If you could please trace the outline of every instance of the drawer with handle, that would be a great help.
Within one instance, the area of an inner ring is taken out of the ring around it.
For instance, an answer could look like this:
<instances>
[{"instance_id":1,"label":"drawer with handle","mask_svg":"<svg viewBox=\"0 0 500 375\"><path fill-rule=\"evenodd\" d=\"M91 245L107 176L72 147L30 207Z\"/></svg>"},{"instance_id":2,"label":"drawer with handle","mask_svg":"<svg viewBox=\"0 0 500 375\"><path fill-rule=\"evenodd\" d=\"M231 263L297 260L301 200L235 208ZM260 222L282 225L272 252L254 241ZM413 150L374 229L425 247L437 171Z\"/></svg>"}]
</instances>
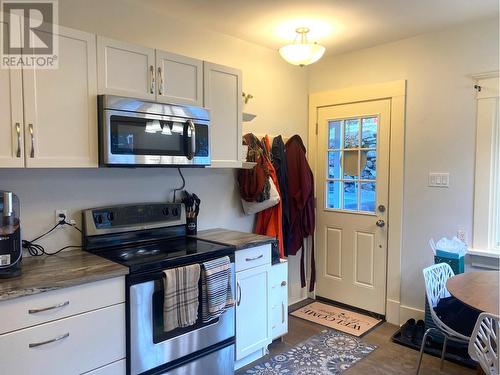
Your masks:
<instances>
[{"instance_id":1,"label":"drawer with handle","mask_svg":"<svg viewBox=\"0 0 500 375\"><path fill-rule=\"evenodd\" d=\"M49 374L53 375L64 374L81 374L119 360L125 358L125 303L119 304L14 332L0 335L0 353L6 353L2 357L1 372L7 374Z\"/></svg>"},{"instance_id":2,"label":"drawer with handle","mask_svg":"<svg viewBox=\"0 0 500 375\"><path fill-rule=\"evenodd\" d=\"M265 244L267 245L258 246L241 250L237 250L235 253L235 271L237 272L262 265L271 264L271 244Z\"/></svg>"},{"instance_id":3,"label":"drawer with handle","mask_svg":"<svg viewBox=\"0 0 500 375\"><path fill-rule=\"evenodd\" d=\"M125 301L125 292L124 277L119 277L67 288L66 288L0 302L1 313L3 318L0 321L0 334L6 333L74 315L104 307L114 305Z\"/></svg>"}]
</instances>

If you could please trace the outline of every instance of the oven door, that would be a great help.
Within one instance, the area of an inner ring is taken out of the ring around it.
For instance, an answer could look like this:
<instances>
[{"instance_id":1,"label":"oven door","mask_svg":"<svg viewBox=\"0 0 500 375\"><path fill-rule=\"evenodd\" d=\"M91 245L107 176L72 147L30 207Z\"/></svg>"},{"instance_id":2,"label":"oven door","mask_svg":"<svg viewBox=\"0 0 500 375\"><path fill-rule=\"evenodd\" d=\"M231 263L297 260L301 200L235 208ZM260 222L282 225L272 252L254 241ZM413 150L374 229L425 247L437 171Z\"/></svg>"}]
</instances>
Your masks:
<instances>
[{"instance_id":1,"label":"oven door","mask_svg":"<svg viewBox=\"0 0 500 375\"><path fill-rule=\"evenodd\" d=\"M198 323L190 327L176 329L169 332L163 332L163 307L162 303L163 295L163 286L162 273L157 273L148 280L141 280L137 283L131 282L129 289L129 313L128 326L129 354L128 358L130 373L135 375L162 366L220 343L235 337L235 308L231 307L218 318L206 324ZM231 287L234 299L235 290L234 263L231 263Z\"/></svg>"},{"instance_id":2,"label":"oven door","mask_svg":"<svg viewBox=\"0 0 500 375\"><path fill-rule=\"evenodd\" d=\"M144 113L115 110L103 110L100 122L100 165L105 166L201 166L210 165L209 125L208 121Z\"/></svg>"}]
</instances>

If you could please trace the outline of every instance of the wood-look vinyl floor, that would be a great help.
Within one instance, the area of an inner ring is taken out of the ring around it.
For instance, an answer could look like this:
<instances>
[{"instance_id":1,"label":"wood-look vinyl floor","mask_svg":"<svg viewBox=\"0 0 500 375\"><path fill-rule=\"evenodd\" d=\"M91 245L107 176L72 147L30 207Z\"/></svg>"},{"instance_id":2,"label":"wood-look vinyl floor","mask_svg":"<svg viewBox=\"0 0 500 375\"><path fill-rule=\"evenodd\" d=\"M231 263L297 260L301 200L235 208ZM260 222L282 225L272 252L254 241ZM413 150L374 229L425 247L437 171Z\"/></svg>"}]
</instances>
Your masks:
<instances>
[{"instance_id":1,"label":"wood-look vinyl floor","mask_svg":"<svg viewBox=\"0 0 500 375\"><path fill-rule=\"evenodd\" d=\"M387 323L383 323L362 338L363 341L377 345L378 347L375 351L360 361L344 373L346 375L387 375L414 374L416 369L416 363L418 352L394 343L391 341L391 337L398 327ZM279 353L285 351L326 328L326 327L295 317L289 315L289 333L284 337L282 342L278 340L272 343L269 348L271 356ZM448 374L451 375L467 375L476 374L476 371L458 365L447 361L444 362L443 370L440 370L440 362L439 358L424 354L420 375ZM243 374L245 370L251 368L252 364L238 371L238 374Z\"/></svg>"}]
</instances>

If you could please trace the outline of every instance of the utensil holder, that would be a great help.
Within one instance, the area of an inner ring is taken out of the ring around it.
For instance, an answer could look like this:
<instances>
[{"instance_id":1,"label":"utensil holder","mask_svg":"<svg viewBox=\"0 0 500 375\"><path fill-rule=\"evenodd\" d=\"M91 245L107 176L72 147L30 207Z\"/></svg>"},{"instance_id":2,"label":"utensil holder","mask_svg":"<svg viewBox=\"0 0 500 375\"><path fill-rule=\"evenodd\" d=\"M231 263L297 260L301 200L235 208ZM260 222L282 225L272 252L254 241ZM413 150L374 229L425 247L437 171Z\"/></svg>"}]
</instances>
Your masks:
<instances>
[{"instance_id":1,"label":"utensil holder","mask_svg":"<svg viewBox=\"0 0 500 375\"><path fill-rule=\"evenodd\" d=\"M197 218L195 217L193 218L186 218L186 234L189 235L196 235L197 233Z\"/></svg>"}]
</instances>

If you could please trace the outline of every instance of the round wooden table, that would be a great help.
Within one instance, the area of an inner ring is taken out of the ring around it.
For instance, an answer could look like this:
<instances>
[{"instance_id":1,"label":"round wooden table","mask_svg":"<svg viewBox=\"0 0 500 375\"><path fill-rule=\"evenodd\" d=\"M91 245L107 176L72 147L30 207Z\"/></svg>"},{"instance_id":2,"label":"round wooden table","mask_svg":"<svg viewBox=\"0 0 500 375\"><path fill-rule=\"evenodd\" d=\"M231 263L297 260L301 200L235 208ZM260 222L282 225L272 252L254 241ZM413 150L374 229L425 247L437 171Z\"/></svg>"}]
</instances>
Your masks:
<instances>
[{"instance_id":1,"label":"round wooden table","mask_svg":"<svg viewBox=\"0 0 500 375\"><path fill-rule=\"evenodd\" d=\"M478 271L476 272L468 272L451 277L447 282L446 286L450 294L465 304L481 312L486 312L499 315L499 284L500 272L496 271Z\"/></svg>"}]
</instances>

